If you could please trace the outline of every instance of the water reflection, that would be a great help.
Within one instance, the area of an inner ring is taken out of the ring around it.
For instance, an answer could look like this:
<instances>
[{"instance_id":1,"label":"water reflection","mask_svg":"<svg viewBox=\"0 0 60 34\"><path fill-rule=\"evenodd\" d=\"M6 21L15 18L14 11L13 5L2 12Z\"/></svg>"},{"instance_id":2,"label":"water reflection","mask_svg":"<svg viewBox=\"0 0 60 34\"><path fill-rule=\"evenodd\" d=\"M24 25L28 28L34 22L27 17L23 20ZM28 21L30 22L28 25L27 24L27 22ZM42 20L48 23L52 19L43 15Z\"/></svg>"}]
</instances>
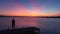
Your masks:
<instances>
[{"instance_id":1,"label":"water reflection","mask_svg":"<svg viewBox=\"0 0 60 34\"><path fill-rule=\"evenodd\" d=\"M34 26L35 27L39 27L39 24L37 22L38 18L16 18L16 26L17 28L22 27L29 27Z\"/></svg>"},{"instance_id":2,"label":"water reflection","mask_svg":"<svg viewBox=\"0 0 60 34\"><path fill-rule=\"evenodd\" d=\"M32 27L30 26L38 27L42 30L47 30L56 31L60 31L60 18L25 18L21 17L23 18L19 17L14 17L15 21L16 19L16 25L15 23L16 28L27 27ZM11 23L12 17L0 17L0 30L11 28Z\"/></svg>"}]
</instances>

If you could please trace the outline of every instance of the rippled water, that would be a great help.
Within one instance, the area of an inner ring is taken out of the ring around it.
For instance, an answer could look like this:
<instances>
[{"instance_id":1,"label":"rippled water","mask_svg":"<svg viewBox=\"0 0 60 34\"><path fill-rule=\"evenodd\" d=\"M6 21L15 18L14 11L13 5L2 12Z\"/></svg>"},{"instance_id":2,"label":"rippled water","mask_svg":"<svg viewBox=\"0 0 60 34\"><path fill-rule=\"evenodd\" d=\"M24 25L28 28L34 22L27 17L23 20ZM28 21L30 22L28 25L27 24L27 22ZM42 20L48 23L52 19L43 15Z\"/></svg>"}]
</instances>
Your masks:
<instances>
[{"instance_id":1,"label":"rippled water","mask_svg":"<svg viewBox=\"0 0 60 34\"><path fill-rule=\"evenodd\" d=\"M49 31L54 32L60 32L60 18L32 18L20 17L14 17L15 21L16 21L15 24L16 28L29 27L33 27L31 26L40 28L41 32L47 32L45 31L51 32ZM0 30L9 29L7 28L11 29L11 23L12 17L0 17Z\"/></svg>"}]
</instances>

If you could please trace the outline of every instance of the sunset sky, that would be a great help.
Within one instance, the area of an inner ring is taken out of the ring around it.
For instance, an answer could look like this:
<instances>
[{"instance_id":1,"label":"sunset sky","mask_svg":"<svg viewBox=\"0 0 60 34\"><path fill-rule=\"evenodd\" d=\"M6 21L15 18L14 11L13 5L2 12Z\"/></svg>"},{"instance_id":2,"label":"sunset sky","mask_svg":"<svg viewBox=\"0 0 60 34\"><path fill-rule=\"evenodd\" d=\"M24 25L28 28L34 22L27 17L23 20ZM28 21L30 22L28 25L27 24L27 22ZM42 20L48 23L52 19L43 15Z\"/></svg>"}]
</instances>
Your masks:
<instances>
[{"instance_id":1,"label":"sunset sky","mask_svg":"<svg viewBox=\"0 0 60 34\"><path fill-rule=\"evenodd\" d=\"M60 16L60 0L0 0L0 15L4 15L13 16Z\"/></svg>"}]
</instances>

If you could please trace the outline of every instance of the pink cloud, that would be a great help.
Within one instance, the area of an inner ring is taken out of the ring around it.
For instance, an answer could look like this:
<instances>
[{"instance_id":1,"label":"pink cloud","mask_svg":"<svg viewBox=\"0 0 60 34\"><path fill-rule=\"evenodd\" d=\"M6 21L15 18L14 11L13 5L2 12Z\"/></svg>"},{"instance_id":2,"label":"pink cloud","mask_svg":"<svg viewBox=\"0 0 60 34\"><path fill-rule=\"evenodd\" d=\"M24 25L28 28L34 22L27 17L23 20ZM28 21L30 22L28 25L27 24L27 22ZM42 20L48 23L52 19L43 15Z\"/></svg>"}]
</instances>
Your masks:
<instances>
[{"instance_id":1,"label":"pink cloud","mask_svg":"<svg viewBox=\"0 0 60 34\"><path fill-rule=\"evenodd\" d=\"M34 11L39 11L40 8L38 7L37 6L35 1L29 1L29 3L32 7Z\"/></svg>"},{"instance_id":2,"label":"pink cloud","mask_svg":"<svg viewBox=\"0 0 60 34\"><path fill-rule=\"evenodd\" d=\"M55 16L60 16L60 13L56 13L56 14L53 15Z\"/></svg>"},{"instance_id":3,"label":"pink cloud","mask_svg":"<svg viewBox=\"0 0 60 34\"><path fill-rule=\"evenodd\" d=\"M21 3L17 3L19 2L15 3L14 4L17 9L15 10L18 10L19 8L20 12L28 12L29 11L25 5Z\"/></svg>"},{"instance_id":4,"label":"pink cloud","mask_svg":"<svg viewBox=\"0 0 60 34\"><path fill-rule=\"evenodd\" d=\"M37 5L35 1L34 0L30 0L29 3L32 7L34 11L39 11L43 8L47 8L44 6L50 3L49 2L49 0L48 1L48 2L45 3L39 7Z\"/></svg>"}]
</instances>

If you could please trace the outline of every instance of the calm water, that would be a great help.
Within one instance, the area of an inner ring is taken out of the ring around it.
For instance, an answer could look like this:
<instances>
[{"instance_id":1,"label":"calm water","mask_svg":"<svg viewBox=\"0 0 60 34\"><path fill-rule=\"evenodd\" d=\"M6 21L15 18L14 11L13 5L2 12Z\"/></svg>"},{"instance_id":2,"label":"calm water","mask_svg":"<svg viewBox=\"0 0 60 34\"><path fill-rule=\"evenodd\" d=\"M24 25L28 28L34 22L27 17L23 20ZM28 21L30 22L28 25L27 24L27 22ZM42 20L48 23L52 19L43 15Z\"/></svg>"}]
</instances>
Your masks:
<instances>
[{"instance_id":1,"label":"calm water","mask_svg":"<svg viewBox=\"0 0 60 34\"><path fill-rule=\"evenodd\" d=\"M29 27L33 27L31 26L36 27L37 27L41 29L41 32L45 32L45 33L51 32L55 32L55 34L58 33L56 34L60 34L60 18L28 18L24 17L26 18L20 17L14 17L16 21L16 25L15 23L16 28ZM7 28L11 29L11 23L12 17L0 17L0 30L9 29ZM52 33L48 33L50 34Z\"/></svg>"}]
</instances>

